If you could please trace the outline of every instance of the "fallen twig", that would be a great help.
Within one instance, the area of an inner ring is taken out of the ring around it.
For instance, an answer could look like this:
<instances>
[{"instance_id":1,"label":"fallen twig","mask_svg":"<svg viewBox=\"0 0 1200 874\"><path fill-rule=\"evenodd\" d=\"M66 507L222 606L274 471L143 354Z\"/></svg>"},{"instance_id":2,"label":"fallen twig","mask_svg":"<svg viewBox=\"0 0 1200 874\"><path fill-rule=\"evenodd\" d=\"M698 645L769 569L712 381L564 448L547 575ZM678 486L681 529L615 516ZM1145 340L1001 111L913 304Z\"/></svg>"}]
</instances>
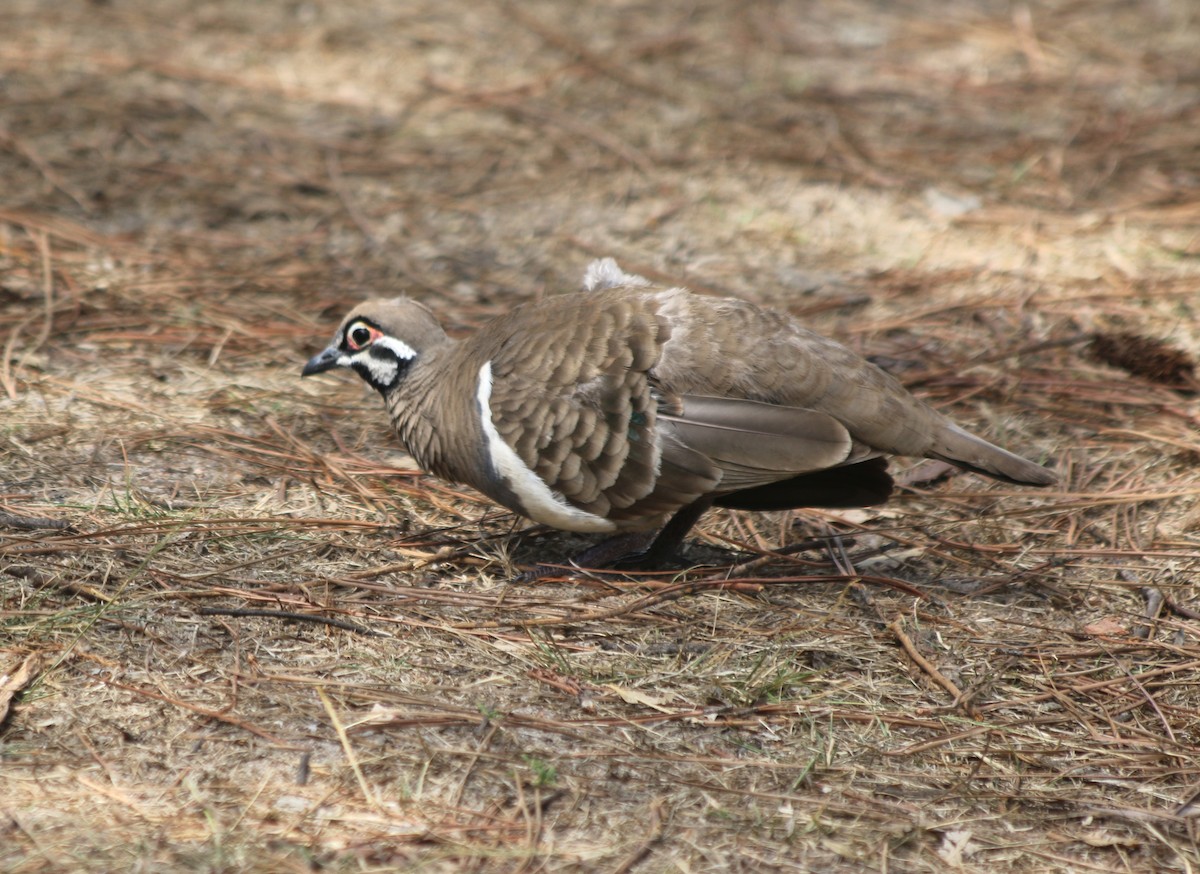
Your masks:
<instances>
[{"instance_id":1,"label":"fallen twig","mask_svg":"<svg viewBox=\"0 0 1200 874\"><path fill-rule=\"evenodd\" d=\"M112 601L111 596L91 586L63 578L61 574L50 573L29 565L13 565L3 568L0 572L26 580L36 585L54 587L90 600L108 603Z\"/></svg>"},{"instance_id":2,"label":"fallen twig","mask_svg":"<svg viewBox=\"0 0 1200 874\"><path fill-rule=\"evenodd\" d=\"M954 704L962 700L963 694L956 684L939 671L936 667L919 652L913 642L902 629L902 617L898 616L887 626L893 634L911 659L935 681L953 696Z\"/></svg>"},{"instance_id":3,"label":"fallen twig","mask_svg":"<svg viewBox=\"0 0 1200 874\"><path fill-rule=\"evenodd\" d=\"M1159 589L1152 587L1142 587L1141 592L1146 601L1144 615L1147 620L1146 624L1136 626L1132 631L1133 636L1143 639L1149 639L1152 634L1165 603L1165 597Z\"/></svg>"},{"instance_id":4,"label":"fallen twig","mask_svg":"<svg viewBox=\"0 0 1200 874\"><path fill-rule=\"evenodd\" d=\"M262 617L279 619L289 621L307 622L332 626L368 636L386 636L379 632L359 625L350 621L317 615L288 611L280 611L250 608L232 608L204 607L195 611L200 615L224 615L238 617Z\"/></svg>"},{"instance_id":5,"label":"fallen twig","mask_svg":"<svg viewBox=\"0 0 1200 874\"><path fill-rule=\"evenodd\" d=\"M43 529L70 530L72 525L69 521L42 517L33 517L0 512L0 527L22 530L38 530Z\"/></svg>"}]
</instances>

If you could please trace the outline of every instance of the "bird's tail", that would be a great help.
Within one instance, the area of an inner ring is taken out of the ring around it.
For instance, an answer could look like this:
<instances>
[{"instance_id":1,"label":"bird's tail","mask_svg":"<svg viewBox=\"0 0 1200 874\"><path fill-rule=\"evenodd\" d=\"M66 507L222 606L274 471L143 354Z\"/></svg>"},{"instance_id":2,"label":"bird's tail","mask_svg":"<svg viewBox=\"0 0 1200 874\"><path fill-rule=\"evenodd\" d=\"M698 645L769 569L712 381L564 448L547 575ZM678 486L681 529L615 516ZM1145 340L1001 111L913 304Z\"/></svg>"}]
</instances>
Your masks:
<instances>
[{"instance_id":1,"label":"bird's tail","mask_svg":"<svg viewBox=\"0 0 1200 874\"><path fill-rule=\"evenodd\" d=\"M951 423L945 423L928 452L929 456L990 477L1015 484L1046 486L1057 483L1057 476L1048 469L973 435Z\"/></svg>"}]
</instances>

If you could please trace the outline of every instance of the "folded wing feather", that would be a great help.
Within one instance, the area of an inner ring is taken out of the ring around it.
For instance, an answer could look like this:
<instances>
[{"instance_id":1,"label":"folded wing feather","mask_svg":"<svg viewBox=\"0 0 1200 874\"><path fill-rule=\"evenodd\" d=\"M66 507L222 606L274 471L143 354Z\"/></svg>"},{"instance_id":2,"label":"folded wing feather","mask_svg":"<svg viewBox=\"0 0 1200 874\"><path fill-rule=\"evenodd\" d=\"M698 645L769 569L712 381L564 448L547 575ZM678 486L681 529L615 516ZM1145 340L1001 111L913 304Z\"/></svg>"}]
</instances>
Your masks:
<instances>
[{"instance_id":1,"label":"folded wing feather","mask_svg":"<svg viewBox=\"0 0 1200 874\"><path fill-rule=\"evenodd\" d=\"M800 474L837 467L861 456L846 427L832 417L816 411L746 400L689 395L681 398L679 413L660 413L659 425L672 440L705 457L721 472L720 491L733 491L773 482Z\"/></svg>"}]
</instances>

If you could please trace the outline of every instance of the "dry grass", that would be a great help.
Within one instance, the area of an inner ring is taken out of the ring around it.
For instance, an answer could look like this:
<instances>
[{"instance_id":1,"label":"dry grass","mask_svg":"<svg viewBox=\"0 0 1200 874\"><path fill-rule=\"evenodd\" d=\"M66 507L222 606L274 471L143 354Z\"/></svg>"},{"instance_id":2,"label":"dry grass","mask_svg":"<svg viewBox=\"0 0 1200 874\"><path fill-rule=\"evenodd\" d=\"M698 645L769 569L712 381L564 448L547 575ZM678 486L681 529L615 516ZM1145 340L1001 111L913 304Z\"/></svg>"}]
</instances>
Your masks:
<instances>
[{"instance_id":1,"label":"dry grass","mask_svg":"<svg viewBox=\"0 0 1200 874\"><path fill-rule=\"evenodd\" d=\"M1019 4L829 3L441 4L47 3L13 0L0 60L0 869L15 873L87 870L1196 871L1200 790L1200 446L1193 363L1198 352L1200 29L1189 1ZM850 513L711 514L696 533L689 572L510 586L516 568L573 552L580 539L532 529L462 489L421 476L396 449L377 399L349 379L298 383L297 370L351 304L371 291L411 290L464 330L522 299L571 289L594 254L615 254L628 269L783 306L877 359L962 422L1063 471L1060 490L1019 490L918 466L903 473L910 487L885 509ZM772 552L813 537L838 548Z\"/></svg>"}]
</instances>

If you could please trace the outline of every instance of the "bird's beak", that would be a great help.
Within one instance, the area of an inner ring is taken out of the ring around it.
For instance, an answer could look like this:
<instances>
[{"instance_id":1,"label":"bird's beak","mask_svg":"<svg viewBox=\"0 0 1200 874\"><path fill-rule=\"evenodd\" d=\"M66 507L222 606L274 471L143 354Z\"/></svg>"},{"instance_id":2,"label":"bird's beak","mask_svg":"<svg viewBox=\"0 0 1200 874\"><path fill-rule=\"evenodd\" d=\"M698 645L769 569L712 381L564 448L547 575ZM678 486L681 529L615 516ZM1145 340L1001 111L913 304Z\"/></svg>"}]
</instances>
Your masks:
<instances>
[{"instance_id":1,"label":"bird's beak","mask_svg":"<svg viewBox=\"0 0 1200 874\"><path fill-rule=\"evenodd\" d=\"M304 367L301 373L302 377L323 373L339 365L339 361L344 353L335 345L331 345L310 359Z\"/></svg>"}]
</instances>

